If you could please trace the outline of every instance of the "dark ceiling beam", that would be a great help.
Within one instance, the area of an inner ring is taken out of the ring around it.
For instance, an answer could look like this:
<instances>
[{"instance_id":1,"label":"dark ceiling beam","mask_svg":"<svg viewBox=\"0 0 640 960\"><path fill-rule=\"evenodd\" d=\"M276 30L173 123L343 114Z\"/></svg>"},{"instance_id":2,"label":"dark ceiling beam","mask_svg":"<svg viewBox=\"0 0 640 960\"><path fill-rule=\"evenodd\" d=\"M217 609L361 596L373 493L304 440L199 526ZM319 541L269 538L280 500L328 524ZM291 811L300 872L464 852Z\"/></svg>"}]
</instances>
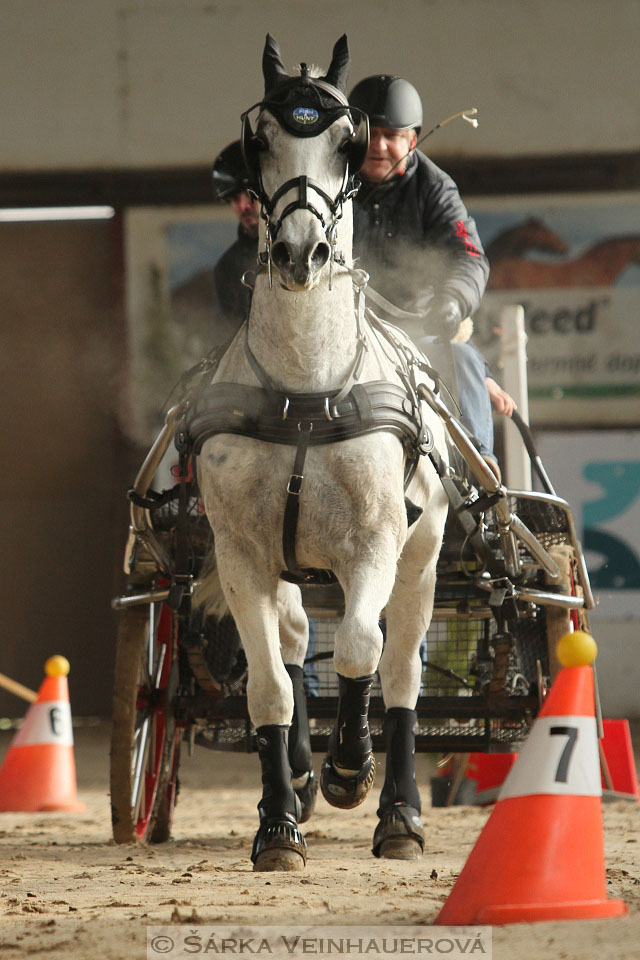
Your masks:
<instances>
[{"instance_id":1,"label":"dark ceiling beam","mask_svg":"<svg viewBox=\"0 0 640 960\"><path fill-rule=\"evenodd\" d=\"M628 153L570 154L551 156L528 156L513 158L481 158L477 160L452 157L442 161L442 165L458 184L464 195L571 192L585 192L640 189L640 151Z\"/></svg>"},{"instance_id":2,"label":"dark ceiling beam","mask_svg":"<svg viewBox=\"0 0 640 960\"><path fill-rule=\"evenodd\" d=\"M201 204L213 202L211 168L208 164L178 168L146 168L111 170L88 170L53 172L0 172L0 207L106 204L116 207ZM640 152L571 154L509 158L499 157L434 157L453 177L464 196L580 191L584 192L640 189Z\"/></svg>"},{"instance_id":3,"label":"dark ceiling beam","mask_svg":"<svg viewBox=\"0 0 640 960\"><path fill-rule=\"evenodd\" d=\"M180 168L152 168L117 170L90 170L51 172L0 172L0 207L91 205L108 205L116 207L201 204L214 202L211 166L191 166Z\"/></svg>"}]
</instances>

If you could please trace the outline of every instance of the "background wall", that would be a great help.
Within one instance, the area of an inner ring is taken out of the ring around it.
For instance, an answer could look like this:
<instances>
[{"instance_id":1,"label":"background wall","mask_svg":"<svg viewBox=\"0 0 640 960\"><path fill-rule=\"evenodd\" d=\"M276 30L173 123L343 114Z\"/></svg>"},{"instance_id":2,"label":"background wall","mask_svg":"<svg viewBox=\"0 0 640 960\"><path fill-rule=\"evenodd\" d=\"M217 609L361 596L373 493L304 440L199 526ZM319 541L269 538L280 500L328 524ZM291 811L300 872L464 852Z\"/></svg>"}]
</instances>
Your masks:
<instances>
[{"instance_id":1,"label":"background wall","mask_svg":"<svg viewBox=\"0 0 640 960\"><path fill-rule=\"evenodd\" d=\"M600 0L350 0L135 0L2 0L0 42L0 169L26 170L95 167L178 165L210 161L221 146L237 135L240 112L255 102L262 92L261 54L267 30L278 39L287 67L303 59L327 66L333 44L342 31L348 34L352 55L351 82L374 72L399 72L410 78L423 94L427 124L432 125L465 107L477 105L482 124L475 135L465 123L451 124L432 144L440 154L499 155L634 150L640 146L640 119L637 104L640 70L636 47L640 29L640 4L635 0L611 0L604 15Z\"/></svg>"},{"instance_id":2,"label":"background wall","mask_svg":"<svg viewBox=\"0 0 640 960\"><path fill-rule=\"evenodd\" d=\"M43 663L52 653L61 652L70 659L74 710L83 716L109 713L114 629L109 603L117 587L127 520L124 492L131 480L128 447L119 430L116 415L121 382L126 375L123 317L116 307L117 228L111 221L74 223L0 224L0 392L4 414L0 421L0 448L4 454L0 479L0 578L3 616L0 671L37 690L43 676ZM24 704L4 693L0 699L0 715L21 716Z\"/></svg>"},{"instance_id":3,"label":"background wall","mask_svg":"<svg viewBox=\"0 0 640 960\"><path fill-rule=\"evenodd\" d=\"M402 73L417 85L425 103L425 129L463 108L478 107L479 129L456 120L428 141L430 154L466 177L465 197L480 169L491 194L511 191L500 164L514 163L521 186L538 184L542 162L564 189L580 189L595 176L601 189L640 188L640 63L637 53L640 19L639 0L583 0L297 0L0 0L0 206L36 203L43 189L49 202L83 198L87 182L125 214L127 206L145 203L156 171L163 171L163 203L181 204L198 177L198 202L211 202L209 166L219 149L239 134L239 114L262 95L261 55L267 31L278 39L288 68L301 59L327 66L336 37L347 32L352 53L351 82L380 71ZM107 603L117 588L126 523L124 493L140 456L123 435L122 405L127 386L129 349L123 318L123 241L119 217L105 225L0 225L0 324L3 368L0 395L6 411L2 447L5 457L0 488L4 630L0 670L37 687L46 655L59 651L71 656L75 712L109 715L115 622ZM640 668L636 620L599 623L604 707L611 716L638 713L634 690L619 680ZM0 715L22 716L23 704L0 693ZM134 260L141 278L155 266L141 245ZM581 182L574 172L572 157L579 157Z\"/></svg>"}]
</instances>

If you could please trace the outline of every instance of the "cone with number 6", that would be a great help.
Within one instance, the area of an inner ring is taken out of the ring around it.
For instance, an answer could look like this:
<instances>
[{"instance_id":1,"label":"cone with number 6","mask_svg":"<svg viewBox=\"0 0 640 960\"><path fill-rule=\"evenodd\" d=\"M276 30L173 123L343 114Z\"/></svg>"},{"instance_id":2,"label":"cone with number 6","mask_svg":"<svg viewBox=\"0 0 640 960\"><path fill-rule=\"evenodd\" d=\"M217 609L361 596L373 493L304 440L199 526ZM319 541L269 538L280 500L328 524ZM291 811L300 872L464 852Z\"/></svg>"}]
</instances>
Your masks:
<instances>
[{"instance_id":1,"label":"cone with number 6","mask_svg":"<svg viewBox=\"0 0 640 960\"><path fill-rule=\"evenodd\" d=\"M55 656L48 659L45 665L46 676L40 687L36 700L30 707L18 732L12 741L0 770L0 811L30 812L35 811L80 811L85 809L85 805L77 801L75 764L73 752L73 739L67 678L69 663L64 657Z\"/></svg>"},{"instance_id":2,"label":"cone with number 6","mask_svg":"<svg viewBox=\"0 0 640 960\"><path fill-rule=\"evenodd\" d=\"M435 923L444 925L499 924L622 916L628 909L622 901L607 899L601 802L601 783L594 704L593 662L598 649L589 634L578 632L561 637L557 650L562 667L519 755L504 783L496 805Z\"/></svg>"}]
</instances>

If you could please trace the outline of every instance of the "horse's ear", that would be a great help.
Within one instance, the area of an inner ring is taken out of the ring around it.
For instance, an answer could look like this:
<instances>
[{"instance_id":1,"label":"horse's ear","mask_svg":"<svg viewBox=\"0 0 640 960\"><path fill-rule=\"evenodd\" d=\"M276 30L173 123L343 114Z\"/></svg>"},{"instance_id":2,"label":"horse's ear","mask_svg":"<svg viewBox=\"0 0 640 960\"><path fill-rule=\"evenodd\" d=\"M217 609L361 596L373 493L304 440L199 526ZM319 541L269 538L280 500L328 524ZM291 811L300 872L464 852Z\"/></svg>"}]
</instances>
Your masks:
<instances>
[{"instance_id":1,"label":"horse's ear","mask_svg":"<svg viewBox=\"0 0 640 960\"><path fill-rule=\"evenodd\" d=\"M334 45L331 64L324 79L346 94L347 81L348 77L350 58L347 36L343 34Z\"/></svg>"},{"instance_id":2,"label":"horse's ear","mask_svg":"<svg viewBox=\"0 0 640 960\"><path fill-rule=\"evenodd\" d=\"M268 33L266 39L262 62L265 85L265 94L281 80L288 77L281 56L279 47L277 41Z\"/></svg>"}]
</instances>

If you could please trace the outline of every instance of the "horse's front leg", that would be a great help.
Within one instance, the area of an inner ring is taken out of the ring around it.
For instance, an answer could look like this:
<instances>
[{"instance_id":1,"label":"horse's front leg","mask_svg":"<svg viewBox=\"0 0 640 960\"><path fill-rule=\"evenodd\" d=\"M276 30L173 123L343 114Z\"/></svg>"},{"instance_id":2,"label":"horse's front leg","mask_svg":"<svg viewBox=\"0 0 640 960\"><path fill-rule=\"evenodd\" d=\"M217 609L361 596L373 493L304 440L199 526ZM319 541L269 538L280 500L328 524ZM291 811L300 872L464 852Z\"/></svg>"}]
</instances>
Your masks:
<instances>
[{"instance_id":1,"label":"horse's front leg","mask_svg":"<svg viewBox=\"0 0 640 960\"><path fill-rule=\"evenodd\" d=\"M433 522L438 516L434 509L435 517L424 517L422 535L408 543L401 559L392 596L386 608L386 641L379 668L383 697L386 709L385 720L386 757L385 778L381 793L378 811L379 822L374 833L372 852L378 857L397 859L415 859L421 856L424 846L424 833L421 818L421 799L415 776L415 727L418 719L415 707L420 688L422 669L419 647L431 620L435 585L435 573L440 537L439 525Z\"/></svg>"},{"instance_id":2,"label":"horse's front leg","mask_svg":"<svg viewBox=\"0 0 640 960\"><path fill-rule=\"evenodd\" d=\"M339 693L337 720L329 740L328 751L321 771L321 787L324 797L331 805L347 809L360 805L371 790L375 777L375 764L368 722L368 713L370 693L383 644L383 638L379 623L380 614L393 586L398 551L397 542L390 536L378 535L375 544L369 543L358 553L375 557L375 563L354 570L350 564L337 572L345 593L345 616L335 635L334 663L338 675Z\"/></svg>"},{"instance_id":3,"label":"horse's front leg","mask_svg":"<svg viewBox=\"0 0 640 960\"><path fill-rule=\"evenodd\" d=\"M300 823L308 821L314 809L317 796L318 783L313 769L309 722L303 674L304 659L306 654L309 636L308 619L302 603L300 588L285 581L278 583L278 611L281 649L283 661L292 683L294 705L288 743L288 752L292 773L294 790L301 804Z\"/></svg>"},{"instance_id":4,"label":"horse's front leg","mask_svg":"<svg viewBox=\"0 0 640 960\"><path fill-rule=\"evenodd\" d=\"M258 805L260 824L254 841L251 855L255 870L298 870L304 867L306 860L306 844L297 824L300 813L300 803L293 788L288 743L294 701L291 679L282 661L278 625L277 576L267 574L254 563L249 553L240 553L235 546L226 545L221 535L216 549L221 583L241 637L248 662L247 698L249 715L256 729L257 744L262 773L262 796Z\"/></svg>"}]
</instances>

